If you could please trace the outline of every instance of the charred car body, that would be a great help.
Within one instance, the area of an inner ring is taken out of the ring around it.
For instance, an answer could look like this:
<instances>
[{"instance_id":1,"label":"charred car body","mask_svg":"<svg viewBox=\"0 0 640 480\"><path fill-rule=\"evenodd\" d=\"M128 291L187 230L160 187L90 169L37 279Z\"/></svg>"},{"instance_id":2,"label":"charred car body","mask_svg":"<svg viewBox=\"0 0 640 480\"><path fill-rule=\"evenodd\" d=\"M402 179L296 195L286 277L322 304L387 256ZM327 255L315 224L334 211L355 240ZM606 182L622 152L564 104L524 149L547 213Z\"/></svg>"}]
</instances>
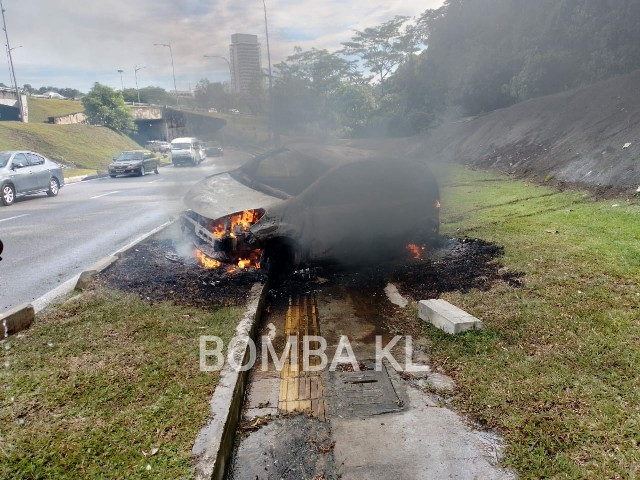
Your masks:
<instances>
[{"instance_id":1,"label":"charred car body","mask_svg":"<svg viewBox=\"0 0 640 480\"><path fill-rule=\"evenodd\" d=\"M183 228L191 234L199 254L210 262L236 263L241 268L255 264L260 256L261 265L279 263L294 265L308 265L327 262L358 263L369 260L375 255L389 255L404 248L408 243L433 244L438 240L439 218L439 189L434 177L425 165L415 161L374 155L370 152L344 147L322 147L306 144L295 144L257 157L236 170L207 177L188 192L184 200L189 210L182 215Z\"/></svg>"}]
</instances>

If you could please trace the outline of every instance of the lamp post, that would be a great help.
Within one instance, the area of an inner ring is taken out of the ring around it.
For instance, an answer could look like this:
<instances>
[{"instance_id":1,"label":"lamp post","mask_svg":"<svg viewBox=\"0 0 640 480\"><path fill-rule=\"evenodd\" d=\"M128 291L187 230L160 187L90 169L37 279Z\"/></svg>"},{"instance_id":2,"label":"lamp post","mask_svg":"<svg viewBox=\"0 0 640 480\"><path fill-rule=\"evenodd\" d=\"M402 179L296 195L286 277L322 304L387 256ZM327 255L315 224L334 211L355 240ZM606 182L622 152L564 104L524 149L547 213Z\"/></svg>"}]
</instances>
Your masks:
<instances>
[{"instance_id":1,"label":"lamp post","mask_svg":"<svg viewBox=\"0 0 640 480\"><path fill-rule=\"evenodd\" d=\"M121 91L123 94L124 89L123 80L123 74L124 70L120 69L117 69L118 73L120 73L121 81Z\"/></svg>"},{"instance_id":2,"label":"lamp post","mask_svg":"<svg viewBox=\"0 0 640 480\"><path fill-rule=\"evenodd\" d=\"M136 87L138 103L140 104L141 103L140 98L138 83L137 78L137 72L142 69L146 68L146 66L139 67L136 65L135 64L134 69L135 83Z\"/></svg>"},{"instance_id":3,"label":"lamp post","mask_svg":"<svg viewBox=\"0 0 640 480\"><path fill-rule=\"evenodd\" d=\"M229 69L230 81L230 86L231 88L232 80L232 73L230 61L225 57L216 55L205 55L202 57L207 58L215 58L224 60L227 64Z\"/></svg>"},{"instance_id":4,"label":"lamp post","mask_svg":"<svg viewBox=\"0 0 640 480\"><path fill-rule=\"evenodd\" d=\"M5 33L7 52L9 63L17 97L20 112L19 113L20 120L23 122L25 121L24 114L24 107L16 78L11 52L15 48L11 48L10 45L7 28L5 14L5 10L2 3L2 0L0 0L0 10L2 15L3 25L3 29Z\"/></svg>"},{"instance_id":5,"label":"lamp post","mask_svg":"<svg viewBox=\"0 0 640 480\"><path fill-rule=\"evenodd\" d=\"M161 46L169 48L171 60L172 71L173 75L174 91L176 101L176 105L178 105L178 97L176 80L175 75L174 61L173 59L172 48L170 44L158 43L153 44L156 46Z\"/></svg>"},{"instance_id":6,"label":"lamp post","mask_svg":"<svg viewBox=\"0 0 640 480\"><path fill-rule=\"evenodd\" d=\"M272 141L274 136L273 123L273 106L272 83L272 73L270 51L269 37L268 30L267 13L266 4L265 0L262 0L263 2L265 25L265 30L267 47L268 65L269 96L269 129Z\"/></svg>"}]
</instances>

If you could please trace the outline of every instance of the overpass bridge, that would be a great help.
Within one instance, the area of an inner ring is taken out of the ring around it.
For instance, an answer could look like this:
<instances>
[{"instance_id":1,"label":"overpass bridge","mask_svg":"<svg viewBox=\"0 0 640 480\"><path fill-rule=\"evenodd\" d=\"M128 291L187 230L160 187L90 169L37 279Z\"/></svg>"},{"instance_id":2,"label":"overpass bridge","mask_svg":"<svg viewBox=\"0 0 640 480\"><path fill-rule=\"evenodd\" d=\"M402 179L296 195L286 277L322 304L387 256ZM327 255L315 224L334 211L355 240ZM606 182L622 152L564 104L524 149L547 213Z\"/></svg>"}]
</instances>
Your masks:
<instances>
[{"instance_id":1,"label":"overpass bridge","mask_svg":"<svg viewBox=\"0 0 640 480\"><path fill-rule=\"evenodd\" d=\"M18 100L18 96L15 89L3 87L0 87L0 121L20 121L20 103ZM28 121L28 108L26 95L21 94L22 103L24 111L23 120L26 124Z\"/></svg>"},{"instance_id":2,"label":"overpass bridge","mask_svg":"<svg viewBox=\"0 0 640 480\"><path fill-rule=\"evenodd\" d=\"M197 137L203 140L210 140L219 139L219 131L227 124L226 120L215 117L210 114L176 107L149 105L134 105L130 107L138 130L132 136L140 145L149 140L163 140L170 141L174 138L181 137Z\"/></svg>"}]
</instances>

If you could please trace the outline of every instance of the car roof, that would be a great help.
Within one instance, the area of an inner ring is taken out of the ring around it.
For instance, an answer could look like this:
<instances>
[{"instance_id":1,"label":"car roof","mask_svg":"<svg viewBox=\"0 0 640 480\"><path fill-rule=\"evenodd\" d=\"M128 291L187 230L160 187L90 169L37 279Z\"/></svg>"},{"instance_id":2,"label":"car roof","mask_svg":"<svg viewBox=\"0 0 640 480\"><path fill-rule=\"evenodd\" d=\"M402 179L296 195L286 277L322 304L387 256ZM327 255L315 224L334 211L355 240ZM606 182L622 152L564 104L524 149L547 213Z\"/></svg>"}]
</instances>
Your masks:
<instances>
[{"instance_id":1,"label":"car roof","mask_svg":"<svg viewBox=\"0 0 640 480\"><path fill-rule=\"evenodd\" d=\"M180 137L172 140L171 143L189 143L194 141L198 141L198 139L194 137Z\"/></svg>"},{"instance_id":2,"label":"car roof","mask_svg":"<svg viewBox=\"0 0 640 480\"><path fill-rule=\"evenodd\" d=\"M301 158L311 159L323 164L329 169L356 162L371 160L386 161L406 161L406 159L395 157L388 155L382 155L372 151L341 145L329 145L307 142L294 142L286 145L280 149L271 151L260 157L266 157L278 152L286 150L296 153Z\"/></svg>"}]
</instances>

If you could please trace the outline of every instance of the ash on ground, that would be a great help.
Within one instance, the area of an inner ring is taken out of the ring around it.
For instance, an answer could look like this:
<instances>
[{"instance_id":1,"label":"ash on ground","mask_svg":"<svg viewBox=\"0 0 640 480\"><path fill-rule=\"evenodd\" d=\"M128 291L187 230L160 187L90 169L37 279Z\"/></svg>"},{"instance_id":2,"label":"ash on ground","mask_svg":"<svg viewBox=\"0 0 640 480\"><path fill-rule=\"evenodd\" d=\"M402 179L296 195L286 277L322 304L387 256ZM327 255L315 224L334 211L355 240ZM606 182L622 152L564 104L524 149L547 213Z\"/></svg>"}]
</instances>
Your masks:
<instances>
[{"instance_id":1,"label":"ash on ground","mask_svg":"<svg viewBox=\"0 0 640 480\"><path fill-rule=\"evenodd\" d=\"M244 305L253 284L265 281L265 273L252 268L229 273L226 268L206 269L199 264L195 256L193 247L188 244L178 229L170 228L150 238L122 255L119 261L98 276L96 284L107 288L136 293L142 298L151 301L171 301L179 305L200 307L202 308L223 306Z\"/></svg>"},{"instance_id":2,"label":"ash on ground","mask_svg":"<svg viewBox=\"0 0 640 480\"><path fill-rule=\"evenodd\" d=\"M514 287L521 286L521 273L509 271L500 264L499 259L503 254L503 247L477 239L465 239L443 238L439 247L424 251L423 259L415 259L409 251L403 256L392 258L377 258L368 265L348 268L338 265L302 269L295 272L282 283L271 290L271 299L287 298L291 292L309 292L320 289L325 285L339 285L358 288L364 291L378 292L389 282L396 282L402 293L416 300L439 297L443 292L456 291L464 292L474 289L487 290L497 282L504 282ZM251 268L230 273L226 267L211 269L203 268L196 259L193 247L177 228L171 227L123 254L118 262L97 277L96 285L138 294L141 298L151 301L170 301L185 306L208 307L243 305L253 284L266 281L266 272Z\"/></svg>"},{"instance_id":3,"label":"ash on ground","mask_svg":"<svg viewBox=\"0 0 640 480\"><path fill-rule=\"evenodd\" d=\"M402 293L416 300L432 298L438 298L443 293L453 291L467 292L473 289L488 290L497 282L505 282L514 288L522 286L521 278L523 274L506 269L499 260L504 254L503 247L478 239L442 238L439 247L424 251L423 258L415 259L410 252L403 256L393 258L379 259L369 265L349 268L337 265L298 270L277 289L272 290L271 295L276 297L287 296L291 291L304 292L320 289L325 285L340 285L378 292L389 282L396 283Z\"/></svg>"}]
</instances>

